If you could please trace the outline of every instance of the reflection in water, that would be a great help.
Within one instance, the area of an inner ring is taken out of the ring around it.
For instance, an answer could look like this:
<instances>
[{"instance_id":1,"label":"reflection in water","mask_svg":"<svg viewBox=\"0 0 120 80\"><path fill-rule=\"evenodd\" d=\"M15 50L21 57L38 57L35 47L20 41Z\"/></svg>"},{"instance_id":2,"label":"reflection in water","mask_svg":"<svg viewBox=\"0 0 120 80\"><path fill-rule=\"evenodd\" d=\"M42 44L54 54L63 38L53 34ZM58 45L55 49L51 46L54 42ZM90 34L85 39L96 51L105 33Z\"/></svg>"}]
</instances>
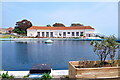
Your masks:
<instances>
[{"instance_id":1,"label":"reflection in water","mask_svg":"<svg viewBox=\"0 0 120 80\"><path fill-rule=\"evenodd\" d=\"M47 45L52 45L54 44L50 44L44 43Z\"/></svg>"},{"instance_id":2,"label":"reflection in water","mask_svg":"<svg viewBox=\"0 0 120 80\"><path fill-rule=\"evenodd\" d=\"M15 50L16 52L16 62L19 64L25 64L29 63L28 54L28 47L27 46L29 45L25 45L28 43L26 42L22 42L24 43L19 42L17 42L22 44L16 44ZM24 46L23 47L23 45L24 45ZM18 54L18 52L19 52L19 53ZM22 61L21 62L21 60L22 60Z\"/></svg>"},{"instance_id":3,"label":"reflection in water","mask_svg":"<svg viewBox=\"0 0 120 80\"><path fill-rule=\"evenodd\" d=\"M93 52L93 47L91 46L89 41L54 41L54 43L52 44L45 44L44 41L34 41L18 42L12 42L8 41L8 42L3 41L2 44L3 44L2 49L3 47L3 52L2 58L3 56L3 69L6 70L29 70L34 64L47 63L52 65L52 69L68 69L68 63L69 61L80 60L81 57L84 61L84 57L85 58L89 60L99 60L98 56Z\"/></svg>"},{"instance_id":4,"label":"reflection in water","mask_svg":"<svg viewBox=\"0 0 120 80\"><path fill-rule=\"evenodd\" d=\"M17 43L25 44L30 43L43 43L45 41L14 41Z\"/></svg>"}]
</instances>

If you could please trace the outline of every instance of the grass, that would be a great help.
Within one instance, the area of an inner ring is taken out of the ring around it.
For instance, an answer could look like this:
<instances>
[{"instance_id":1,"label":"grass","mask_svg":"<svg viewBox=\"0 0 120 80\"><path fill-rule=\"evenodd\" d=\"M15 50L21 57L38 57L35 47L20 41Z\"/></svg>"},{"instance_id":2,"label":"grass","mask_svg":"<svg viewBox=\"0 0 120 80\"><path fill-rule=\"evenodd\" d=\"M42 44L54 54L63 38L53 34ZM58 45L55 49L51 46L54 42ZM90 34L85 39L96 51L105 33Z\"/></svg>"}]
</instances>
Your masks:
<instances>
[{"instance_id":1,"label":"grass","mask_svg":"<svg viewBox=\"0 0 120 80\"><path fill-rule=\"evenodd\" d=\"M10 35L0 35L0 38L10 38Z\"/></svg>"},{"instance_id":2,"label":"grass","mask_svg":"<svg viewBox=\"0 0 120 80\"><path fill-rule=\"evenodd\" d=\"M15 37L16 39L16 36L10 35L0 35L0 38L8 38Z\"/></svg>"}]
</instances>

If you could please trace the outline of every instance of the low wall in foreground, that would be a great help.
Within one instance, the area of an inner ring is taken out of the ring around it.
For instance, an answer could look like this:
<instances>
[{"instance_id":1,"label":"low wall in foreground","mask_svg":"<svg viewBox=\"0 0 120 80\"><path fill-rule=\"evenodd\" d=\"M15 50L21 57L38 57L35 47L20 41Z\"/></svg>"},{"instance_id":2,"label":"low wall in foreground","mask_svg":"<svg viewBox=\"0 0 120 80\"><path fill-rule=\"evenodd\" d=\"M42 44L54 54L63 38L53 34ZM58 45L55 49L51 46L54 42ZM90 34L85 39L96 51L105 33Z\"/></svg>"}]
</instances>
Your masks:
<instances>
[{"instance_id":1,"label":"low wall in foreground","mask_svg":"<svg viewBox=\"0 0 120 80\"><path fill-rule=\"evenodd\" d=\"M120 74L120 67L116 66L117 67L105 67L91 68L77 68L74 66L80 65L80 62L78 61L73 61L69 62L69 78L78 78L76 79L83 78L113 78L120 77L119 72Z\"/></svg>"}]
</instances>

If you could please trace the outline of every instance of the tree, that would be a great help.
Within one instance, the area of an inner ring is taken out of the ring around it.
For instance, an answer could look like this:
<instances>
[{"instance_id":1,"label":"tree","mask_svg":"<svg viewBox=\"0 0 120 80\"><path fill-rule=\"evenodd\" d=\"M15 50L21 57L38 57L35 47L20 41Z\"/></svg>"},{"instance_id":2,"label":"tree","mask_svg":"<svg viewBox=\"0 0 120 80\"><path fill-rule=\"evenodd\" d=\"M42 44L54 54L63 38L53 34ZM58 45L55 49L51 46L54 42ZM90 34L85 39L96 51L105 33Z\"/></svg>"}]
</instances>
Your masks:
<instances>
[{"instance_id":1,"label":"tree","mask_svg":"<svg viewBox=\"0 0 120 80\"><path fill-rule=\"evenodd\" d=\"M19 28L21 30L19 31L24 31L25 30L26 31L28 27L29 29L32 25L33 24L29 21L25 19L24 20L16 22L16 24L15 28Z\"/></svg>"},{"instance_id":2,"label":"tree","mask_svg":"<svg viewBox=\"0 0 120 80\"><path fill-rule=\"evenodd\" d=\"M65 27L65 25L61 23L56 23L52 25L55 27Z\"/></svg>"},{"instance_id":3,"label":"tree","mask_svg":"<svg viewBox=\"0 0 120 80\"><path fill-rule=\"evenodd\" d=\"M100 36L96 34L95 37L100 37Z\"/></svg>"},{"instance_id":4,"label":"tree","mask_svg":"<svg viewBox=\"0 0 120 80\"><path fill-rule=\"evenodd\" d=\"M77 23L72 23L71 26L73 27L84 26L83 24Z\"/></svg>"},{"instance_id":5,"label":"tree","mask_svg":"<svg viewBox=\"0 0 120 80\"><path fill-rule=\"evenodd\" d=\"M109 52L111 60L114 60L115 55L117 50L119 47L119 43L118 43L114 40L116 40L116 37L115 36L111 36L107 38L107 42L110 44L108 44Z\"/></svg>"},{"instance_id":6,"label":"tree","mask_svg":"<svg viewBox=\"0 0 120 80\"><path fill-rule=\"evenodd\" d=\"M116 39L115 36L112 35L112 36L104 38L105 39L100 42L96 41L91 41L90 44L94 46L94 52L100 57L101 61L102 62L100 63L105 62L106 59L109 54L112 61L113 60L114 60L115 55L116 51L117 48L118 50L119 46L119 44L114 40Z\"/></svg>"},{"instance_id":7,"label":"tree","mask_svg":"<svg viewBox=\"0 0 120 80\"><path fill-rule=\"evenodd\" d=\"M29 21L25 19L24 20L16 22L16 24L14 25L16 25L13 31L14 32L20 34L26 34L27 32L27 28L30 28L32 25L33 24Z\"/></svg>"},{"instance_id":8,"label":"tree","mask_svg":"<svg viewBox=\"0 0 120 80\"><path fill-rule=\"evenodd\" d=\"M93 41L92 40L90 44L94 46L94 51L99 57L102 63L103 62L105 61L108 54L107 52L106 54L107 49L106 45L106 41L104 40L100 41L102 42L94 41L96 42Z\"/></svg>"},{"instance_id":9,"label":"tree","mask_svg":"<svg viewBox=\"0 0 120 80\"><path fill-rule=\"evenodd\" d=\"M16 28L12 31L19 34L26 34L26 31L24 30L22 31L18 28Z\"/></svg>"},{"instance_id":10,"label":"tree","mask_svg":"<svg viewBox=\"0 0 120 80\"><path fill-rule=\"evenodd\" d=\"M20 29L18 28L16 28L12 31L15 33L21 34L20 33Z\"/></svg>"},{"instance_id":11,"label":"tree","mask_svg":"<svg viewBox=\"0 0 120 80\"><path fill-rule=\"evenodd\" d=\"M52 26L49 24L45 26L50 27Z\"/></svg>"}]
</instances>

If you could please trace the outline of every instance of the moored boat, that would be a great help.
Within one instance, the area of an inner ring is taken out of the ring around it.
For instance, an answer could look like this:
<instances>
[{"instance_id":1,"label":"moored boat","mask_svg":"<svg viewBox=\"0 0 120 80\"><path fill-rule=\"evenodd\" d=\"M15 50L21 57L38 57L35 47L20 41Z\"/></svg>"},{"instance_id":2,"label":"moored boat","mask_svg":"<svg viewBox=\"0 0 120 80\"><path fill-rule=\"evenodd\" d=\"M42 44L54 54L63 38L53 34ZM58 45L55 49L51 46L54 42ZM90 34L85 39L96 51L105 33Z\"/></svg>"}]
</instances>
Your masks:
<instances>
[{"instance_id":1,"label":"moored boat","mask_svg":"<svg viewBox=\"0 0 120 80\"><path fill-rule=\"evenodd\" d=\"M49 39L50 40L46 40L45 43L53 43L53 41Z\"/></svg>"}]
</instances>

